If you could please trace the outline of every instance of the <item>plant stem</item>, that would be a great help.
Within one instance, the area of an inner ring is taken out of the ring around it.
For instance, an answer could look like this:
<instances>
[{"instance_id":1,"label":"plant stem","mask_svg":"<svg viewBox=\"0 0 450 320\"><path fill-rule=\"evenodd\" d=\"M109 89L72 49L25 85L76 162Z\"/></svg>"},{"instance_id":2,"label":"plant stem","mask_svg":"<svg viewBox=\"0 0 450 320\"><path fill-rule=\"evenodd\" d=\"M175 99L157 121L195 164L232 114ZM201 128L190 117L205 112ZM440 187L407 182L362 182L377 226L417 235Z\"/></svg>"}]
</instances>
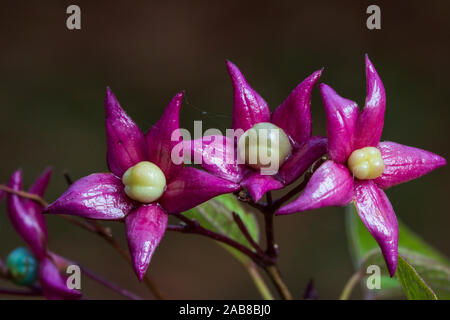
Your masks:
<instances>
[{"instance_id":1,"label":"plant stem","mask_svg":"<svg viewBox=\"0 0 450 320\"><path fill-rule=\"evenodd\" d=\"M132 266L132 262L128 252L121 247L114 238L110 237L109 238L105 238L116 251ZM160 300L164 300L164 297L161 292L158 288L154 283L148 274L145 274L143 280L146 285L152 292L156 298Z\"/></svg>"},{"instance_id":2,"label":"plant stem","mask_svg":"<svg viewBox=\"0 0 450 320\"><path fill-rule=\"evenodd\" d=\"M196 234L204 236L223 243L228 245L234 248L242 253L246 255L256 263L262 267L268 262L262 261L268 258L258 254L247 247L232 239L222 234L214 232L201 226L197 221L191 220L183 216L183 219L186 224L184 225L168 225L167 230L176 232ZM180 214L172 214L176 217L182 219Z\"/></svg>"},{"instance_id":3,"label":"plant stem","mask_svg":"<svg viewBox=\"0 0 450 320\"><path fill-rule=\"evenodd\" d=\"M266 203L258 203L252 200L250 196L244 197L238 195L238 199L257 209L262 212L264 216L266 240L267 246L265 254L263 254L269 258L262 261L272 261L272 263L266 263L263 267L276 287L282 298L288 300L292 299L292 296L287 286L282 279L278 270L277 263L278 249L275 242L274 231L274 217L275 213L283 204L302 191L303 191L314 173L327 159L326 157L320 157L312 166L309 171L305 173L304 177L302 182L282 197L274 201L270 191L266 193Z\"/></svg>"},{"instance_id":4,"label":"plant stem","mask_svg":"<svg viewBox=\"0 0 450 320\"><path fill-rule=\"evenodd\" d=\"M358 271L352 275L345 285L343 290L340 296L339 300L348 300L354 288L359 282L362 279L363 275L360 271Z\"/></svg>"},{"instance_id":5,"label":"plant stem","mask_svg":"<svg viewBox=\"0 0 450 320\"><path fill-rule=\"evenodd\" d=\"M273 265L269 266L265 269L278 291L281 297L285 300L292 300L293 298L288 288L284 282L280 274L276 265Z\"/></svg>"},{"instance_id":6,"label":"plant stem","mask_svg":"<svg viewBox=\"0 0 450 320\"><path fill-rule=\"evenodd\" d=\"M114 238L109 230L100 224L96 221L89 221L91 227L85 227L85 229L100 235L103 239L109 243L119 254L125 260L132 266L132 262L130 257L127 251L121 247L119 243ZM157 299L162 300L164 299L163 295L153 282L150 277L146 274L143 279L143 280L146 285L152 292Z\"/></svg>"},{"instance_id":7,"label":"plant stem","mask_svg":"<svg viewBox=\"0 0 450 320\"><path fill-rule=\"evenodd\" d=\"M0 288L0 294L12 295L27 296L38 296L42 295L42 291L37 289L16 289L4 288Z\"/></svg>"},{"instance_id":8,"label":"plant stem","mask_svg":"<svg viewBox=\"0 0 450 320\"><path fill-rule=\"evenodd\" d=\"M99 235L105 240L127 261L132 265L132 261L128 254L119 244L113 237L109 229L106 228L96 221L92 220L87 220L87 222L74 218L70 216L62 215L58 215L67 221L80 227L88 231ZM9 193L15 194L23 198L31 199L39 204L43 207L48 206L48 202L38 195L19 190L15 190L7 186L0 184L0 189ZM152 292L157 299L164 299L161 293L151 279L149 275L146 274L143 279L145 284Z\"/></svg>"},{"instance_id":9,"label":"plant stem","mask_svg":"<svg viewBox=\"0 0 450 320\"><path fill-rule=\"evenodd\" d=\"M276 287L281 297L287 300L291 300L292 296L289 291L286 285L283 281L276 266L276 256L271 258L266 252L259 253L251 250L245 246L227 236L214 232L203 227L196 221L192 220L181 214L174 214L172 215L183 221L186 225L168 225L167 230L185 233L189 233L198 234L226 244L246 255L256 264L260 266L268 275Z\"/></svg>"},{"instance_id":10,"label":"plant stem","mask_svg":"<svg viewBox=\"0 0 450 320\"><path fill-rule=\"evenodd\" d=\"M283 204L299 193L304 189L311 178L313 174L327 159L326 157L321 157L320 159L313 164L310 170L305 173L304 177L302 182L291 190L286 194L280 198L274 201L271 207L275 211L279 209Z\"/></svg>"},{"instance_id":11,"label":"plant stem","mask_svg":"<svg viewBox=\"0 0 450 320\"><path fill-rule=\"evenodd\" d=\"M237 213L233 211L232 214L235 222L239 228L241 232L247 240L252 246L259 254L263 254L264 252L259 245L258 245L250 234L248 229L243 222L240 217Z\"/></svg>"},{"instance_id":12,"label":"plant stem","mask_svg":"<svg viewBox=\"0 0 450 320\"><path fill-rule=\"evenodd\" d=\"M275 211L279 209L283 204L302 191L306 186L309 181L310 177L309 178L306 174L302 182L280 198L274 201L272 207Z\"/></svg>"},{"instance_id":13,"label":"plant stem","mask_svg":"<svg viewBox=\"0 0 450 320\"><path fill-rule=\"evenodd\" d=\"M98 275L88 269L84 267L80 266L80 268L84 274L93 280L97 282L115 292L129 299L134 300L142 300L142 298L127 290L122 288L116 284L104 279Z\"/></svg>"},{"instance_id":14,"label":"plant stem","mask_svg":"<svg viewBox=\"0 0 450 320\"><path fill-rule=\"evenodd\" d=\"M247 269L253 281L259 292L264 300L274 300L274 298L270 291L261 275L258 270L256 266L253 262L249 262L248 266L247 264Z\"/></svg>"},{"instance_id":15,"label":"plant stem","mask_svg":"<svg viewBox=\"0 0 450 320\"><path fill-rule=\"evenodd\" d=\"M270 257L274 259L276 259L278 254L277 245L276 247L274 236L274 220L273 222L274 211L272 210L266 210L266 211L262 213L264 214L265 228L267 246L266 250L266 254Z\"/></svg>"},{"instance_id":16,"label":"plant stem","mask_svg":"<svg viewBox=\"0 0 450 320\"><path fill-rule=\"evenodd\" d=\"M272 195L271 191L269 191L266 193L266 197L267 205L268 207L272 207L273 203Z\"/></svg>"},{"instance_id":17,"label":"plant stem","mask_svg":"<svg viewBox=\"0 0 450 320\"><path fill-rule=\"evenodd\" d=\"M43 207L46 207L48 204L43 198L38 195L19 190L16 190L9 187L5 185L1 185L0 183L0 190L2 190L8 193L15 194L21 197L25 198L30 199L38 203Z\"/></svg>"}]
</instances>

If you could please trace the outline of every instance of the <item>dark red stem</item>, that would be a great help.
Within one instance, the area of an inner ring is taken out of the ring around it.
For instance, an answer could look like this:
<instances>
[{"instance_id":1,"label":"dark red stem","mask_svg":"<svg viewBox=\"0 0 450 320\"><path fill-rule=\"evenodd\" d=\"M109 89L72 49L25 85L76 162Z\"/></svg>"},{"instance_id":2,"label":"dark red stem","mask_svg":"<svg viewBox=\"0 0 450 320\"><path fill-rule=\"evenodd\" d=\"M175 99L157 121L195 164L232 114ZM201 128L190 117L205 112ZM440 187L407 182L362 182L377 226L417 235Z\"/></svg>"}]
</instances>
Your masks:
<instances>
[{"instance_id":1,"label":"dark red stem","mask_svg":"<svg viewBox=\"0 0 450 320\"><path fill-rule=\"evenodd\" d=\"M12 295L25 296L40 296L42 295L42 291L41 290L32 288L28 289L16 289L4 288L0 288L0 294Z\"/></svg>"},{"instance_id":2,"label":"dark red stem","mask_svg":"<svg viewBox=\"0 0 450 320\"><path fill-rule=\"evenodd\" d=\"M253 248L260 254L264 254L264 252L259 245L255 242L253 238L250 234L248 229L245 225L240 217L236 212L232 212L233 218L235 222L239 228L241 232Z\"/></svg>"},{"instance_id":3,"label":"dark red stem","mask_svg":"<svg viewBox=\"0 0 450 320\"><path fill-rule=\"evenodd\" d=\"M131 292L127 290L122 288L116 284L109 281L96 274L88 269L81 266L80 267L80 268L85 275L102 285L119 294L129 299L134 300L142 300L142 298Z\"/></svg>"},{"instance_id":4,"label":"dark red stem","mask_svg":"<svg viewBox=\"0 0 450 320\"><path fill-rule=\"evenodd\" d=\"M232 247L246 255L250 258L257 264L260 266L264 266L268 263L270 259L264 255L257 253L247 247L225 235L212 231L203 227L196 221L192 220L181 214L179 213L173 215L186 224L184 225L168 225L167 230L176 232L196 234L204 236L223 243L228 245Z\"/></svg>"}]
</instances>

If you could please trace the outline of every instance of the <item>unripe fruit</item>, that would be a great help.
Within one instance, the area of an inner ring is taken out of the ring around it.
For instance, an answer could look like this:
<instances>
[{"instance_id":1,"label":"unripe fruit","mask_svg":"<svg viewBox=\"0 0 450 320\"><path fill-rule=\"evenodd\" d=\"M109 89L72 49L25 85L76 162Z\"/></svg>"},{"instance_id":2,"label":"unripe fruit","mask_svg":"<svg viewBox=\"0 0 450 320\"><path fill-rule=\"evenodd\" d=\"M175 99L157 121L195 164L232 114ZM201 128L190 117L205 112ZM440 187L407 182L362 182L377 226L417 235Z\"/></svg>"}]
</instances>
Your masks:
<instances>
[{"instance_id":1,"label":"unripe fruit","mask_svg":"<svg viewBox=\"0 0 450 320\"><path fill-rule=\"evenodd\" d=\"M7 267L13 281L17 284L25 286L30 286L35 283L37 279L38 269L38 263L32 254L25 248L19 247L12 251L8 256L6 262Z\"/></svg>"},{"instance_id":2,"label":"unripe fruit","mask_svg":"<svg viewBox=\"0 0 450 320\"><path fill-rule=\"evenodd\" d=\"M240 161L256 169L266 168L278 164L277 170L282 165L291 153L292 147L288 136L281 128L271 123L264 122L262 123L258 123L247 131L239 138L238 145L238 154Z\"/></svg>"},{"instance_id":3,"label":"unripe fruit","mask_svg":"<svg viewBox=\"0 0 450 320\"><path fill-rule=\"evenodd\" d=\"M166 179L164 174L160 168L151 162L143 161L130 168L123 174L122 181L125 186L125 194L132 199L144 203L150 203L156 201L161 197L166 187Z\"/></svg>"},{"instance_id":4,"label":"unripe fruit","mask_svg":"<svg viewBox=\"0 0 450 320\"><path fill-rule=\"evenodd\" d=\"M380 152L377 148L373 147L367 147L353 151L348 159L347 163L350 170L357 179L363 180L370 179L374 179L382 175L384 171L385 165Z\"/></svg>"}]
</instances>

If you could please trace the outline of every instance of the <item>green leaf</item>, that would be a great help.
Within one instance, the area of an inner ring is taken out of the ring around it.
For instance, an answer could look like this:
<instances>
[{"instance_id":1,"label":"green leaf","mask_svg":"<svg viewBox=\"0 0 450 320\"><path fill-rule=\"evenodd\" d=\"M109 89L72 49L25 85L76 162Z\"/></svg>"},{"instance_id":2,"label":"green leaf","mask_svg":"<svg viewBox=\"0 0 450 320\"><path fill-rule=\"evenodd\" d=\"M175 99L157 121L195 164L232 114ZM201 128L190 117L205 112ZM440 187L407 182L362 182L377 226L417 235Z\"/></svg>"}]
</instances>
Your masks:
<instances>
[{"instance_id":1,"label":"green leaf","mask_svg":"<svg viewBox=\"0 0 450 320\"><path fill-rule=\"evenodd\" d=\"M398 258L396 277L399 281L406 295L409 300L436 300L438 299L436 295L433 291L425 282L420 276L414 268L404 259L399 255Z\"/></svg>"},{"instance_id":2,"label":"green leaf","mask_svg":"<svg viewBox=\"0 0 450 320\"><path fill-rule=\"evenodd\" d=\"M422 254L408 250L402 249L401 253L404 258L414 267L416 271L427 284L431 287L438 297L440 299L450 299L450 265L442 263L442 262L428 257Z\"/></svg>"},{"instance_id":3,"label":"green leaf","mask_svg":"<svg viewBox=\"0 0 450 320\"><path fill-rule=\"evenodd\" d=\"M379 249L378 244L369 232L359 217L354 205L353 204L346 207L347 232L352 256L356 268L358 268L369 251L375 249ZM406 250L412 251L423 255L445 264L450 265L450 260L428 244L418 235L410 229L399 220L398 219L399 229L399 251Z\"/></svg>"},{"instance_id":4,"label":"green leaf","mask_svg":"<svg viewBox=\"0 0 450 320\"><path fill-rule=\"evenodd\" d=\"M212 231L226 235L232 239L246 246L252 250L254 250L235 222L232 213L234 212L239 215L254 241L258 243L259 239L259 227L255 216L251 213L245 211L241 206L235 196L231 194L225 194L212 199L190 210L183 213L185 216L198 221L200 225ZM221 243L219 243L239 260L247 266L249 262L249 258L235 249Z\"/></svg>"},{"instance_id":5,"label":"green leaf","mask_svg":"<svg viewBox=\"0 0 450 320\"><path fill-rule=\"evenodd\" d=\"M422 238L408 228L399 220L399 254L406 258L415 270L428 285L433 288L437 295L441 299L450 299L450 260L425 242ZM370 234L359 217L353 204L347 207L346 212L346 220L349 243L352 257L356 270L364 270L368 265L373 264L379 265L382 269L381 286L382 290L376 290L373 292L378 297L386 298L392 296L398 297L401 292L401 287L397 278L390 278L387 271L385 263L378 245L374 238Z\"/></svg>"}]
</instances>

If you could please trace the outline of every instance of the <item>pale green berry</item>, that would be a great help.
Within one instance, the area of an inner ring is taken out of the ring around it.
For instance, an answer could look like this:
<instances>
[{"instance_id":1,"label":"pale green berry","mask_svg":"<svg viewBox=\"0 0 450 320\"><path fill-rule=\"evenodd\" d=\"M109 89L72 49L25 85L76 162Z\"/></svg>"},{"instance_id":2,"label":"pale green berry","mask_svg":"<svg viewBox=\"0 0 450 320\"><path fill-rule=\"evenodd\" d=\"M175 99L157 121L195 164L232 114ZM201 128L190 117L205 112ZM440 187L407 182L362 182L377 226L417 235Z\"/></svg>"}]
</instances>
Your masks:
<instances>
[{"instance_id":1,"label":"pale green berry","mask_svg":"<svg viewBox=\"0 0 450 320\"><path fill-rule=\"evenodd\" d=\"M148 161L143 161L130 168L123 174L122 181L125 186L125 194L132 199L144 203L150 203L159 199L165 190L166 186L166 179L164 174L158 166Z\"/></svg>"},{"instance_id":2,"label":"pale green berry","mask_svg":"<svg viewBox=\"0 0 450 320\"><path fill-rule=\"evenodd\" d=\"M350 170L357 179L363 180L370 179L374 179L382 175L384 171L385 165L380 152L377 148L373 147L367 147L353 151L348 159L347 163Z\"/></svg>"},{"instance_id":3,"label":"pale green berry","mask_svg":"<svg viewBox=\"0 0 450 320\"><path fill-rule=\"evenodd\" d=\"M256 169L258 169L277 166L276 171L282 165L289 156L291 154L292 148L289 137L287 135L281 128L271 123L264 122L262 123L258 123L240 136L238 143L238 154L240 161Z\"/></svg>"}]
</instances>

